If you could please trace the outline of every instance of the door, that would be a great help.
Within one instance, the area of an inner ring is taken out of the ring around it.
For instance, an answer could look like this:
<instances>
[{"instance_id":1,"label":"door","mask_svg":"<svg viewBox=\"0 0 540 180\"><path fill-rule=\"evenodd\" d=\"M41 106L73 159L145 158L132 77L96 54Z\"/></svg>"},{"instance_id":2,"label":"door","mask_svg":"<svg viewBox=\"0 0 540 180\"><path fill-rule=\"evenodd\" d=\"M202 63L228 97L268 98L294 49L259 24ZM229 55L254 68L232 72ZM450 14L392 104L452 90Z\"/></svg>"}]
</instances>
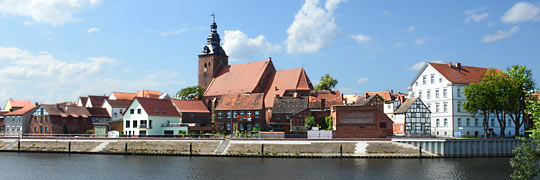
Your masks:
<instances>
[{"instance_id":1,"label":"door","mask_svg":"<svg viewBox=\"0 0 540 180\"><path fill-rule=\"evenodd\" d=\"M139 136L142 137L146 137L146 131L139 131Z\"/></svg>"},{"instance_id":2,"label":"door","mask_svg":"<svg viewBox=\"0 0 540 180\"><path fill-rule=\"evenodd\" d=\"M172 130L164 130L164 135L167 136L174 136L174 131Z\"/></svg>"}]
</instances>

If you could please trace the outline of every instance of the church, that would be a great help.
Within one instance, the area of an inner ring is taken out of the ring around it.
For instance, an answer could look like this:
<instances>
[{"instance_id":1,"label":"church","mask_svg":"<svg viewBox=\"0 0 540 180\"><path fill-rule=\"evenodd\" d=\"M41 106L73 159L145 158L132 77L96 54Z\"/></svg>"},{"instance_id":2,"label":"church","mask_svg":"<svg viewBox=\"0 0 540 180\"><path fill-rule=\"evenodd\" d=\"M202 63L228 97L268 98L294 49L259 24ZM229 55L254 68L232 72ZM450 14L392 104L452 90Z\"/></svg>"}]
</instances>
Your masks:
<instances>
[{"instance_id":1,"label":"church","mask_svg":"<svg viewBox=\"0 0 540 180\"><path fill-rule=\"evenodd\" d=\"M220 43L220 37L217 31L217 25L214 20L210 26L211 30L207 38L207 44L203 47L202 52L198 55L199 59L198 68L198 85L205 89L203 97L203 101L213 115L213 121L215 125L215 130L220 131L248 131L256 129L269 129L273 127L271 121L274 102L277 97L289 96L294 97L309 96L313 86L304 69L300 68L281 70L276 70L271 58L264 60L238 64L229 64L228 57Z\"/></svg>"}]
</instances>

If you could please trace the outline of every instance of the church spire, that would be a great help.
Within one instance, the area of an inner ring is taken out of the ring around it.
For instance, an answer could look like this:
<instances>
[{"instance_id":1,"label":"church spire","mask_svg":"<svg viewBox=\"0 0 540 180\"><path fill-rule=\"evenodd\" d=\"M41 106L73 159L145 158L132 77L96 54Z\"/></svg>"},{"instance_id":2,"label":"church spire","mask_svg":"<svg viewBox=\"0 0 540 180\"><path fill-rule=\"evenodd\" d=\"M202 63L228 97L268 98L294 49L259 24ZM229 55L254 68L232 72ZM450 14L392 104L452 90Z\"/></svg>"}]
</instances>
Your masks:
<instances>
[{"instance_id":1,"label":"church spire","mask_svg":"<svg viewBox=\"0 0 540 180\"><path fill-rule=\"evenodd\" d=\"M211 25L210 24L211 30L207 39L207 44L203 49L201 53L202 54L221 54L226 55L224 50L223 49L220 44L220 37L217 31L217 25L215 21L215 15L213 12L211 15L213 19L213 21Z\"/></svg>"}]
</instances>

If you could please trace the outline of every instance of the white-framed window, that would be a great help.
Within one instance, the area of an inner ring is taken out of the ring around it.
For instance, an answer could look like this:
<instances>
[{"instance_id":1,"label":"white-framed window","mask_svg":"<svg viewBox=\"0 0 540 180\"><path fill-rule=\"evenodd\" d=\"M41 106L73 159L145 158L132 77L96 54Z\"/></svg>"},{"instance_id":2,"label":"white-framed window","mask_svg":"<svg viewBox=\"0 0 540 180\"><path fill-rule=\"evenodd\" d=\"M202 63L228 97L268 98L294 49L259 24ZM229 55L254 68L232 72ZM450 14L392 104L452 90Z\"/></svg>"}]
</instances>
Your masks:
<instances>
[{"instance_id":1,"label":"white-framed window","mask_svg":"<svg viewBox=\"0 0 540 180\"><path fill-rule=\"evenodd\" d=\"M431 90L427 90L427 99L430 99L431 97Z\"/></svg>"},{"instance_id":2,"label":"white-framed window","mask_svg":"<svg viewBox=\"0 0 540 180\"><path fill-rule=\"evenodd\" d=\"M250 119L252 114L251 112L252 111L248 111L247 114L247 115Z\"/></svg>"},{"instance_id":3,"label":"white-framed window","mask_svg":"<svg viewBox=\"0 0 540 180\"><path fill-rule=\"evenodd\" d=\"M457 92L456 96L459 97L461 97L461 89L459 88L457 88Z\"/></svg>"},{"instance_id":4,"label":"white-framed window","mask_svg":"<svg viewBox=\"0 0 540 180\"><path fill-rule=\"evenodd\" d=\"M420 98L422 98L422 91L419 91L418 96Z\"/></svg>"},{"instance_id":5,"label":"white-framed window","mask_svg":"<svg viewBox=\"0 0 540 180\"><path fill-rule=\"evenodd\" d=\"M446 98L447 98L447 90L445 87L443 90L443 97Z\"/></svg>"},{"instance_id":6,"label":"white-framed window","mask_svg":"<svg viewBox=\"0 0 540 180\"><path fill-rule=\"evenodd\" d=\"M478 118L475 118L474 126L478 127L479 125L479 123Z\"/></svg>"},{"instance_id":7,"label":"white-framed window","mask_svg":"<svg viewBox=\"0 0 540 180\"><path fill-rule=\"evenodd\" d=\"M255 111L255 118L259 118L259 111Z\"/></svg>"},{"instance_id":8,"label":"white-framed window","mask_svg":"<svg viewBox=\"0 0 540 180\"><path fill-rule=\"evenodd\" d=\"M431 103L427 103L428 110L429 108L431 111ZM415 114L414 112L413 114Z\"/></svg>"},{"instance_id":9,"label":"white-framed window","mask_svg":"<svg viewBox=\"0 0 540 180\"><path fill-rule=\"evenodd\" d=\"M423 85L426 85L426 80L427 78L425 74L423 77Z\"/></svg>"},{"instance_id":10,"label":"white-framed window","mask_svg":"<svg viewBox=\"0 0 540 180\"><path fill-rule=\"evenodd\" d=\"M435 82L435 81L434 78L435 80L434 76L436 75L432 74L431 77L431 84L434 84Z\"/></svg>"},{"instance_id":11,"label":"white-framed window","mask_svg":"<svg viewBox=\"0 0 540 180\"><path fill-rule=\"evenodd\" d=\"M436 112L439 112L439 109L440 105L438 104L436 104Z\"/></svg>"},{"instance_id":12,"label":"white-framed window","mask_svg":"<svg viewBox=\"0 0 540 180\"><path fill-rule=\"evenodd\" d=\"M448 122L447 118L444 118L444 127L448 127Z\"/></svg>"},{"instance_id":13,"label":"white-framed window","mask_svg":"<svg viewBox=\"0 0 540 180\"><path fill-rule=\"evenodd\" d=\"M130 120L126 120L125 123L125 128L130 128ZM37 130L36 129L36 131L37 131Z\"/></svg>"},{"instance_id":14,"label":"white-framed window","mask_svg":"<svg viewBox=\"0 0 540 180\"><path fill-rule=\"evenodd\" d=\"M439 127L440 125L440 119L436 119L436 127Z\"/></svg>"},{"instance_id":15,"label":"white-framed window","mask_svg":"<svg viewBox=\"0 0 540 180\"><path fill-rule=\"evenodd\" d=\"M449 104L445 103L443 105L443 111L445 112L449 112L447 111L448 109L448 105Z\"/></svg>"},{"instance_id":16,"label":"white-framed window","mask_svg":"<svg viewBox=\"0 0 540 180\"><path fill-rule=\"evenodd\" d=\"M461 112L461 102L458 102L457 105L457 112Z\"/></svg>"},{"instance_id":17,"label":"white-framed window","mask_svg":"<svg viewBox=\"0 0 540 180\"><path fill-rule=\"evenodd\" d=\"M470 125L470 119L468 118L466 118L466 126L469 127Z\"/></svg>"},{"instance_id":18,"label":"white-framed window","mask_svg":"<svg viewBox=\"0 0 540 180\"><path fill-rule=\"evenodd\" d=\"M237 111L233 111L233 118L237 118L238 114L237 116Z\"/></svg>"},{"instance_id":19,"label":"white-framed window","mask_svg":"<svg viewBox=\"0 0 540 180\"><path fill-rule=\"evenodd\" d=\"M440 98L439 91L439 89L436 89L435 91L435 95L436 97L434 98L439 99Z\"/></svg>"},{"instance_id":20,"label":"white-framed window","mask_svg":"<svg viewBox=\"0 0 540 180\"><path fill-rule=\"evenodd\" d=\"M289 120L290 119L290 115L286 115L286 119Z\"/></svg>"},{"instance_id":21,"label":"white-framed window","mask_svg":"<svg viewBox=\"0 0 540 180\"><path fill-rule=\"evenodd\" d=\"M218 118L221 119L222 119L222 112L218 112Z\"/></svg>"},{"instance_id":22,"label":"white-framed window","mask_svg":"<svg viewBox=\"0 0 540 180\"><path fill-rule=\"evenodd\" d=\"M231 112L229 111L227 111L227 118L231 118Z\"/></svg>"},{"instance_id":23,"label":"white-framed window","mask_svg":"<svg viewBox=\"0 0 540 180\"><path fill-rule=\"evenodd\" d=\"M458 122L456 123L458 123L458 127L461 127L462 125L461 118L458 118Z\"/></svg>"},{"instance_id":24,"label":"white-framed window","mask_svg":"<svg viewBox=\"0 0 540 180\"><path fill-rule=\"evenodd\" d=\"M415 82L415 86L418 86L418 82Z\"/></svg>"},{"instance_id":25,"label":"white-framed window","mask_svg":"<svg viewBox=\"0 0 540 180\"><path fill-rule=\"evenodd\" d=\"M439 83L442 83L443 81L443 79L441 78L439 78Z\"/></svg>"}]
</instances>

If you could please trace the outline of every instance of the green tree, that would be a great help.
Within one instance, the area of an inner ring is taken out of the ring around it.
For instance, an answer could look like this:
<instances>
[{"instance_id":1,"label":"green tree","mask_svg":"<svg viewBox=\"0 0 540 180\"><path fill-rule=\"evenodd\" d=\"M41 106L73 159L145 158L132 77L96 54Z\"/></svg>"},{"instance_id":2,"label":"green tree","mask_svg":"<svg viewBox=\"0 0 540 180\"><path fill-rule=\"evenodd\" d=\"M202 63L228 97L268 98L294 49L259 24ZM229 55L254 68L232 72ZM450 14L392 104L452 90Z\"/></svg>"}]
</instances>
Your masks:
<instances>
[{"instance_id":1,"label":"green tree","mask_svg":"<svg viewBox=\"0 0 540 180\"><path fill-rule=\"evenodd\" d=\"M338 81L337 79L332 78L329 74L325 74L325 75L321 77L319 84L315 87L315 90L331 90L337 85Z\"/></svg>"},{"instance_id":2,"label":"green tree","mask_svg":"<svg viewBox=\"0 0 540 180\"><path fill-rule=\"evenodd\" d=\"M491 69L484 74L482 82L489 88L493 89L493 98L487 99L489 100L485 102L490 104L492 111L494 112L500 127L500 136L504 138L505 136L505 130L507 125L506 120L507 115L510 104L509 97L510 99L509 92L509 79L503 72Z\"/></svg>"},{"instance_id":3,"label":"green tree","mask_svg":"<svg viewBox=\"0 0 540 180\"><path fill-rule=\"evenodd\" d=\"M494 96L493 92L493 88L492 88L481 82L482 83L473 83L468 86L464 88L464 94L467 100L463 105L464 110L474 115L478 114L482 114L484 118L482 123L484 131L484 138L488 138L489 122L489 118L493 108L492 105L494 103L488 103L493 100Z\"/></svg>"},{"instance_id":4,"label":"green tree","mask_svg":"<svg viewBox=\"0 0 540 180\"><path fill-rule=\"evenodd\" d=\"M535 179L540 172L539 160L540 156L540 103L538 99L527 100L525 111L526 113L531 115L534 123L534 127L531 131L531 135L527 138L522 138L522 143L518 146L514 148L513 152L515 156L510 160L510 164L514 170L512 174L511 173L511 178L518 179Z\"/></svg>"},{"instance_id":5,"label":"green tree","mask_svg":"<svg viewBox=\"0 0 540 180\"><path fill-rule=\"evenodd\" d=\"M192 86L184 88L177 92L176 97L175 95L174 99L188 100L197 99L201 100L203 97L204 92L204 88L203 88L199 86Z\"/></svg>"},{"instance_id":6,"label":"green tree","mask_svg":"<svg viewBox=\"0 0 540 180\"><path fill-rule=\"evenodd\" d=\"M519 133L519 131L523 124L524 123L522 119L524 112L526 108L526 101L532 90L533 92L535 84L532 78L532 71L524 66L515 65L506 70L505 73L508 78L508 100L509 100L507 108L508 114L510 118L514 122L515 126L514 127L517 136Z\"/></svg>"},{"instance_id":7,"label":"green tree","mask_svg":"<svg viewBox=\"0 0 540 180\"><path fill-rule=\"evenodd\" d=\"M305 127L307 130L311 130L312 128L315 124L314 120L315 120L314 116L309 116L305 118Z\"/></svg>"},{"instance_id":8,"label":"green tree","mask_svg":"<svg viewBox=\"0 0 540 180\"><path fill-rule=\"evenodd\" d=\"M333 126L333 123L332 116L327 116L326 118L325 116L325 120L324 118L327 128L327 130L332 130Z\"/></svg>"}]
</instances>

